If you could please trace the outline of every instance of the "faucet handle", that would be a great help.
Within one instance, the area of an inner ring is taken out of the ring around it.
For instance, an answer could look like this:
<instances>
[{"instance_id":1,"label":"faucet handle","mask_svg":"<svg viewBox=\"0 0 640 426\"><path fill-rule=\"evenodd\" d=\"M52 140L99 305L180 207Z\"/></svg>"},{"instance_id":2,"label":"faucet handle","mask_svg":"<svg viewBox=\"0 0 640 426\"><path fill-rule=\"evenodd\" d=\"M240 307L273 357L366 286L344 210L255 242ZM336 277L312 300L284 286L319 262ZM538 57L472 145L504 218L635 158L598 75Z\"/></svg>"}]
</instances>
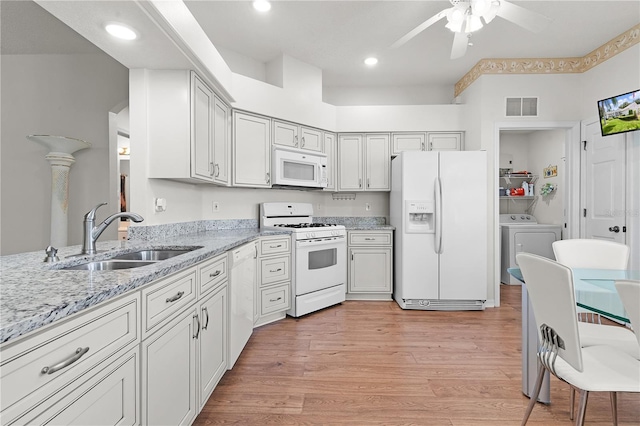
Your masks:
<instances>
[{"instance_id":1,"label":"faucet handle","mask_svg":"<svg viewBox=\"0 0 640 426\"><path fill-rule=\"evenodd\" d=\"M90 220L94 220L95 218L96 212L98 209L100 207L109 204L105 202L97 205L85 215L85 219Z\"/></svg>"},{"instance_id":2,"label":"faucet handle","mask_svg":"<svg viewBox=\"0 0 640 426\"><path fill-rule=\"evenodd\" d=\"M44 260L44 262L50 263L51 262L55 262L59 260L57 253L58 250L54 247L50 245L45 249L46 256L47 255Z\"/></svg>"}]
</instances>

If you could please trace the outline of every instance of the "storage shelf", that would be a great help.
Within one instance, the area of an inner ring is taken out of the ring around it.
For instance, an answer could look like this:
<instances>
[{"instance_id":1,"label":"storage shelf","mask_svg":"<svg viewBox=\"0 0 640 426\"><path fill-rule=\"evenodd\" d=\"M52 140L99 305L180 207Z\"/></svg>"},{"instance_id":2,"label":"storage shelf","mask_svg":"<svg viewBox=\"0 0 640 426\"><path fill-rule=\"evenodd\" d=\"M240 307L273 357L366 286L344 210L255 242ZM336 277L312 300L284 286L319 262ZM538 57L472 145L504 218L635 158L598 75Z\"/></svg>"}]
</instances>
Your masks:
<instances>
[{"instance_id":1,"label":"storage shelf","mask_svg":"<svg viewBox=\"0 0 640 426\"><path fill-rule=\"evenodd\" d=\"M531 200L536 198L538 196L500 196L499 198L502 200Z\"/></svg>"}]
</instances>

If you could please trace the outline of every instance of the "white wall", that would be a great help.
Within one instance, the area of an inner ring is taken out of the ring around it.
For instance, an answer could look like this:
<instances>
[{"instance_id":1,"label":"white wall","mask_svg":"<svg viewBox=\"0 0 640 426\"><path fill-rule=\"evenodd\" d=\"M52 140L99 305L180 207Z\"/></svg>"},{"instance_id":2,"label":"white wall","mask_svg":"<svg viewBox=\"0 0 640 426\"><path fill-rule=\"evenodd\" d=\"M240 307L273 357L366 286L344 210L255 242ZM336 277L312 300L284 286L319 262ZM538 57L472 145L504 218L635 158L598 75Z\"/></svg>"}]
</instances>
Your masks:
<instances>
[{"instance_id":1,"label":"white wall","mask_svg":"<svg viewBox=\"0 0 640 426\"><path fill-rule=\"evenodd\" d=\"M452 103L453 95L453 91L451 87L434 86L425 85L423 86L394 86L378 87L360 86L356 87L324 86L322 97L324 102L338 106L388 105L444 105Z\"/></svg>"},{"instance_id":2,"label":"white wall","mask_svg":"<svg viewBox=\"0 0 640 426\"><path fill-rule=\"evenodd\" d=\"M98 203L109 200L108 111L128 98L128 70L109 56L101 53L78 55L2 55L1 68L2 99L1 160L1 234L1 251L2 255L30 251L43 250L50 242L51 167L45 158L46 148L27 140L26 136L32 134L46 134L67 136L86 140L92 144L91 148L75 153L76 163L71 167L69 190L69 245L80 244L82 236L82 219L84 214ZM98 215L99 220L119 210L119 206L108 205L102 208ZM117 227L113 226L100 238L115 239Z\"/></svg>"},{"instance_id":3,"label":"white wall","mask_svg":"<svg viewBox=\"0 0 640 426\"><path fill-rule=\"evenodd\" d=\"M535 194L537 198L532 213L540 223L553 224L564 224L563 202L565 189L564 182L566 177L565 156L565 130L549 130L532 132L529 139L528 148L528 162L530 171L539 176L535 186ZM555 192L547 196L541 196L540 191L541 187L547 183L553 184L557 188ZM550 165L557 165L557 177L544 178L543 169Z\"/></svg>"}]
</instances>

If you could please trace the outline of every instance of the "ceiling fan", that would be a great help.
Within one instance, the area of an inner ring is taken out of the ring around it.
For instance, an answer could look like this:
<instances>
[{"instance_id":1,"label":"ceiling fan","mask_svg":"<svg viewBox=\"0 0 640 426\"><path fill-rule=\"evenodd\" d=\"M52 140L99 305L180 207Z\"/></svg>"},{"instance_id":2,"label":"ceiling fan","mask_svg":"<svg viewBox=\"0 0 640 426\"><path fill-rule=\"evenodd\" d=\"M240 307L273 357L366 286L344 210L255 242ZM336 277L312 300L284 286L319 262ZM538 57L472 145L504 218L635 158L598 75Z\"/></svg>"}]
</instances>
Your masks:
<instances>
[{"instance_id":1,"label":"ceiling fan","mask_svg":"<svg viewBox=\"0 0 640 426\"><path fill-rule=\"evenodd\" d=\"M545 16L504 0L449 0L452 7L443 10L422 23L394 43L391 47L396 48L401 46L432 25L446 17L448 22L445 27L454 32L454 39L451 54L451 59L457 59L465 55L471 33L476 31L483 27L483 23L488 24L497 16L505 19L533 32L540 32L552 21Z\"/></svg>"}]
</instances>

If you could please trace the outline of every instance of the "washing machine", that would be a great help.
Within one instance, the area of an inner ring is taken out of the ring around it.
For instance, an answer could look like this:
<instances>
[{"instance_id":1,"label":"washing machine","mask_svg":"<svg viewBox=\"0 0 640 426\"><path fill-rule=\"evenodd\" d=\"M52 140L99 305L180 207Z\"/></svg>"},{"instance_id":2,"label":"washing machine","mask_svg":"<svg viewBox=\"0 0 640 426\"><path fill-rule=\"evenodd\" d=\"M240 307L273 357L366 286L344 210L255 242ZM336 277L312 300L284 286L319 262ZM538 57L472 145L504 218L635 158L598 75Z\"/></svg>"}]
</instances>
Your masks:
<instances>
[{"instance_id":1,"label":"washing machine","mask_svg":"<svg viewBox=\"0 0 640 426\"><path fill-rule=\"evenodd\" d=\"M501 282L505 284L521 284L518 280L514 278L508 273L507 268L517 267L515 255L520 252L526 252L535 254L546 257L551 259L555 259L552 247L553 242L561 239L561 225L543 224L539 224L533 215L525 214L501 214L499 221L501 229Z\"/></svg>"}]
</instances>

